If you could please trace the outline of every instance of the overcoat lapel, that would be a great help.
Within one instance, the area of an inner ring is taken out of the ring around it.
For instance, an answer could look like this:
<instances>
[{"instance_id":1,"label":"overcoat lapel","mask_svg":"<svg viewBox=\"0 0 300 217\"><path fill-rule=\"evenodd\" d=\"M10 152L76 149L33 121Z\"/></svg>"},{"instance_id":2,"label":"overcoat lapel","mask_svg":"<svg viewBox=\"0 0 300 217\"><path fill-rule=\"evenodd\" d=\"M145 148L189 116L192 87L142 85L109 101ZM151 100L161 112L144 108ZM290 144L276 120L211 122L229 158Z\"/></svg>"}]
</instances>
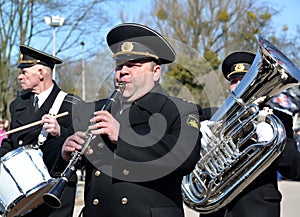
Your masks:
<instances>
[{"instance_id":1,"label":"overcoat lapel","mask_svg":"<svg viewBox=\"0 0 300 217\"><path fill-rule=\"evenodd\" d=\"M20 98L22 99L19 104L16 108L15 112L16 122L18 126L22 126L41 120L44 114L48 114L51 107L56 97L60 90L56 84L54 84L54 87L52 91L47 99L40 108L36 111L34 111L33 102L34 93L26 93ZM26 134L35 130L40 129L40 131L42 127L41 125L38 125L31 127L24 130L19 134Z\"/></svg>"}]
</instances>

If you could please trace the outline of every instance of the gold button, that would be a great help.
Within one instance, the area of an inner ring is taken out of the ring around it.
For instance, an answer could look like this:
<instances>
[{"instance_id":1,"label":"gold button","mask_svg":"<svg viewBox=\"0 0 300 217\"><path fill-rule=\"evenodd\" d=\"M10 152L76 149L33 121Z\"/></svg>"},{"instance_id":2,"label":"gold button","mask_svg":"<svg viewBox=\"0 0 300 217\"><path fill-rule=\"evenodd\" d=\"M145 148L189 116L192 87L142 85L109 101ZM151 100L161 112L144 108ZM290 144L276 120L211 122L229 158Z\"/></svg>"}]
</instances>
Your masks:
<instances>
[{"instance_id":1,"label":"gold button","mask_svg":"<svg viewBox=\"0 0 300 217\"><path fill-rule=\"evenodd\" d=\"M125 169L123 171L123 175L125 176L129 175L129 170Z\"/></svg>"},{"instance_id":2,"label":"gold button","mask_svg":"<svg viewBox=\"0 0 300 217\"><path fill-rule=\"evenodd\" d=\"M125 197L121 199L121 201L122 205L126 205L128 203L128 199Z\"/></svg>"},{"instance_id":3,"label":"gold button","mask_svg":"<svg viewBox=\"0 0 300 217\"><path fill-rule=\"evenodd\" d=\"M23 141L21 140L17 143L19 143L19 145L23 145Z\"/></svg>"},{"instance_id":4,"label":"gold button","mask_svg":"<svg viewBox=\"0 0 300 217\"><path fill-rule=\"evenodd\" d=\"M98 205L99 204L99 200L98 199L94 199L93 201L93 205Z\"/></svg>"},{"instance_id":5,"label":"gold button","mask_svg":"<svg viewBox=\"0 0 300 217\"><path fill-rule=\"evenodd\" d=\"M94 174L96 175L94 176L98 176L97 177L101 175L101 173L98 169Z\"/></svg>"}]
</instances>

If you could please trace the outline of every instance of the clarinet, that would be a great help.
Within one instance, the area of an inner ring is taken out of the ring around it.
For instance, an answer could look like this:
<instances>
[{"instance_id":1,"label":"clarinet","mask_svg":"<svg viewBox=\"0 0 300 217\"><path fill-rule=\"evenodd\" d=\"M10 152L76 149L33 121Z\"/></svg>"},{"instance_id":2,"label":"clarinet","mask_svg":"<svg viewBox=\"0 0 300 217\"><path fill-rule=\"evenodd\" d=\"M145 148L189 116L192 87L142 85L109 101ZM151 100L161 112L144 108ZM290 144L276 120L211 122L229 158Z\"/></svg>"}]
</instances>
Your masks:
<instances>
[{"instance_id":1,"label":"clarinet","mask_svg":"<svg viewBox=\"0 0 300 217\"><path fill-rule=\"evenodd\" d=\"M48 193L43 194L43 199L46 204L53 208L60 208L61 206L61 197L64 190L72 174L76 172L78 164L78 163L82 158L83 155L91 142L96 136L91 133L89 129L87 129L85 133L86 133L85 142L81 150L82 151L75 151L72 153L72 157L67 166L61 175L57 182ZM124 83L119 83L116 87L116 88L107 100L103 107L100 109L103 111L110 111L113 104L115 104L121 98L124 88Z\"/></svg>"}]
</instances>

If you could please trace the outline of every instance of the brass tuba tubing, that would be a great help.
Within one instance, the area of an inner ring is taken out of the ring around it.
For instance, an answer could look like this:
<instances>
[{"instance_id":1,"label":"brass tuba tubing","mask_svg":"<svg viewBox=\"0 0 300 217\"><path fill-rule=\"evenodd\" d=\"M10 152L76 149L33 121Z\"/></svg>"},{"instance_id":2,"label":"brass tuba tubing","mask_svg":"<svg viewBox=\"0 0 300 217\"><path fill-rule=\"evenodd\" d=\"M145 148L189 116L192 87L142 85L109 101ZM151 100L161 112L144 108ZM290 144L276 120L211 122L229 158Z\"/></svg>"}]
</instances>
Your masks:
<instances>
[{"instance_id":1,"label":"brass tuba tubing","mask_svg":"<svg viewBox=\"0 0 300 217\"><path fill-rule=\"evenodd\" d=\"M61 197L64 190L71 176L75 171L76 173L78 163L82 156L84 154L90 143L95 137L88 129L86 132L87 135L85 139L85 142L81 151L76 151L72 154L72 158L69 162L69 163L61 175L57 182L48 193L43 194L43 199L46 204L53 208L60 208L61 206ZM125 84L123 83L119 83L104 105L101 109L101 110L110 111L113 104L117 102L121 97L124 89Z\"/></svg>"}]
</instances>

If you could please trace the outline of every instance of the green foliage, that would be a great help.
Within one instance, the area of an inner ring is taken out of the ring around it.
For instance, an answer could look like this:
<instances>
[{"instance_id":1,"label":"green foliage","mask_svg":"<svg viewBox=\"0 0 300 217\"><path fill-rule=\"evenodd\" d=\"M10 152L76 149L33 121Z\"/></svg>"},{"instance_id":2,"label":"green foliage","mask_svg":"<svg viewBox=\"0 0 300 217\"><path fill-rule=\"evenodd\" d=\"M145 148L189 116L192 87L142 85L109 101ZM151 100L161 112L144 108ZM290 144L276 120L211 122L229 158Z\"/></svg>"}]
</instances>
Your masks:
<instances>
[{"instance_id":1,"label":"green foliage","mask_svg":"<svg viewBox=\"0 0 300 217\"><path fill-rule=\"evenodd\" d=\"M266 21L271 20L272 16L272 14L270 13L264 13L260 15L260 18Z\"/></svg>"},{"instance_id":2,"label":"green foliage","mask_svg":"<svg viewBox=\"0 0 300 217\"><path fill-rule=\"evenodd\" d=\"M166 10L165 10L161 8L157 10L157 18L161 20L166 20L168 17L168 12L167 14Z\"/></svg>"},{"instance_id":3,"label":"green foliage","mask_svg":"<svg viewBox=\"0 0 300 217\"><path fill-rule=\"evenodd\" d=\"M255 21L257 18L256 13L252 11L248 11L247 14L248 18L252 21Z\"/></svg>"},{"instance_id":4,"label":"green foliage","mask_svg":"<svg viewBox=\"0 0 300 217\"><path fill-rule=\"evenodd\" d=\"M288 29L289 29L287 25L283 25L282 30L283 31L288 31Z\"/></svg>"},{"instance_id":5,"label":"green foliage","mask_svg":"<svg viewBox=\"0 0 300 217\"><path fill-rule=\"evenodd\" d=\"M191 58L187 55L182 55L177 59L176 63L170 64L167 71L164 75L162 81L162 86L170 95L182 98L191 101L195 102L203 106L209 106L209 100L204 90L204 83L207 83L202 79L206 76L213 71L209 63L203 58L201 59Z\"/></svg>"},{"instance_id":6,"label":"green foliage","mask_svg":"<svg viewBox=\"0 0 300 217\"><path fill-rule=\"evenodd\" d=\"M171 95L176 96L180 96L188 100L199 99L198 94L202 91L203 87L202 86L197 80L191 71L179 64L175 63L171 65L168 71L164 76L162 85L165 90ZM185 96L182 95L183 92L186 92Z\"/></svg>"},{"instance_id":7,"label":"green foliage","mask_svg":"<svg viewBox=\"0 0 300 217\"><path fill-rule=\"evenodd\" d=\"M228 22L230 18L229 14L228 14L227 10L220 10L217 15L217 20L221 22Z\"/></svg>"},{"instance_id":8,"label":"green foliage","mask_svg":"<svg viewBox=\"0 0 300 217\"><path fill-rule=\"evenodd\" d=\"M219 59L217 54L211 50L206 50L204 54L204 58L210 63L210 65L213 69L217 69L219 66L221 62L220 59Z\"/></svg>"}]
</instances>

